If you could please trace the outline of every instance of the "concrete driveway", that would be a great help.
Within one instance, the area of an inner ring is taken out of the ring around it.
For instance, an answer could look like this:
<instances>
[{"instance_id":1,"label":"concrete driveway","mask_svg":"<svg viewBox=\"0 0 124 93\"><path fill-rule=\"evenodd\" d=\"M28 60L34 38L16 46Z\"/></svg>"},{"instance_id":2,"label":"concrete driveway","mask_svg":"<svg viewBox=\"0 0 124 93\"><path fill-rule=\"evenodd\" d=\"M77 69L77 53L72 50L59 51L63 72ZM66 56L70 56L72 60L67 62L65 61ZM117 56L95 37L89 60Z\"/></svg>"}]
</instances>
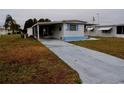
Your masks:
<instances>
[{"instance_id":1,"label":"concrete driveway","mask_svg":"<svg viewBox=\"0 0 124 93\"><path fill-rule=\"evenodd\" d=\"M45 45L52 51L60 58L71 67L79 73L80 77L83 82L83 83L94 84L99 83L97 84L106 83L116 83L114 84L120 83L124 83L124 60L123 60L119 58L115 57L99 52L85 48L78 46L62 41L58 40L44 39L39 41L41 42Z\"/></svg>"}]
</instances>

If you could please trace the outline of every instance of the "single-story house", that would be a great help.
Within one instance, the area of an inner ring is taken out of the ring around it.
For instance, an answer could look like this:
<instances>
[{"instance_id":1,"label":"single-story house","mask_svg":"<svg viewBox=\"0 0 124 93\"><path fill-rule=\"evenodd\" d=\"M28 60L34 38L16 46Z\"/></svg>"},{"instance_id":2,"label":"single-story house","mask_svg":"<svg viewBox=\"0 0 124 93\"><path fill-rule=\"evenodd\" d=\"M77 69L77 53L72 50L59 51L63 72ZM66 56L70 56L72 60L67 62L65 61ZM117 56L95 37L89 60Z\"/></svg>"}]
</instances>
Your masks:
<instances>
[{"instance_id":1,"label":"single-story house","mask_svg":"<svg viewBox=\"0 0 124 93\"><path fill-rule=\"evenodd\" d=\"M8 33L8 32L7 29L6 31L4 27L0 27L0 35L7 35Z\"/></svg>"},{"instance_id":2,"label":"single-story house","mask_svg":"<svg viewBox=\"0 0 124 93\"><path fill-rule=\"evenodd\" d=\"M27 29L28 36L32 36L31 35L35 38L37 39L49 37L50 38L54 38L66 41L75 41L82 40L87 38L84 33L84 27L87 22L78 20L63 20L65 21L60 21L44 22L39 22L35 24L30 28Z\"/></svg>"},{"instance_id":3,"label":"single-story house","mask_svg":"<svg viewBox=\"0 0 124 93\"><path fill-rule=\"evenodd\" d=\"M86 29L86 34L90 36L95 36L108 37L124 37L124 24L120 24L116 25L97 25L87 26L86 28L87 30Z\"/></svg>"}]
</instances>

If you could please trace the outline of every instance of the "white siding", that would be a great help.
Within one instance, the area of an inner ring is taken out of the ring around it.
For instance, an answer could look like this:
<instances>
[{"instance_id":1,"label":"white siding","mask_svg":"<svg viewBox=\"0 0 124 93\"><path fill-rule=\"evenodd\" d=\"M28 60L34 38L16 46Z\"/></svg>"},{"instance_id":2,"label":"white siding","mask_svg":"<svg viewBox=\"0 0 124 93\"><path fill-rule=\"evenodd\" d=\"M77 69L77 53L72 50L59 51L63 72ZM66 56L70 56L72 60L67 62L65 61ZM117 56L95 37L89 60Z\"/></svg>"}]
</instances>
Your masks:
<instances>
[{"instance_id":1,"label":"white siding","mask_svg":"<svg viewBox=\"0 0 124 93\"><path fill-rule=\"evenodd\" d=\"M68 31L67 28L67 24L64 24L64 28L63 31L64 29L63 33L64 31L64 36L84 36L84 25L78 24L78 31Z\"/></svg>"},{"instance_id":2,"label":"white siding","mask_svg":"<svg viewBox=\"0 0 124 93\"><path fill-rule=\"evenodd\" d=\"M87 34L91 36L95 36L108 37L115 37L116 33L116 26L98 26L100 27L95 27L94 31L90 31L86 33L89 33ZM110 33L104 33L100 30L97 29L102 28L104 27L112 27L112 29Z\"/></svg>"},{"instance_id":3,"label":"white siding","mask_svg":"<svg viewBox=\"0 0 124 93\"><path fill-rule=\"evenodd\" d=\"M115 35L115 26L109 26L113 28L112 29L111 33L104 33L101 31L99 31L99 36L108 37L114 37Z\"/></svg>"},{"instance_id":4,"label":"white siding","mask_svg":"<svg viewBox=\"0 0 124 93\"><path fill-rule=\"evenodd\" d=\"M27 28L27 32L28 36L29 37L33 35L33 33L32 26L31 28Z\"/></svg>"},{"instance_id":5,"label":"white siding","mask_svg":"<svg viewBox=\"0 0 124 93\"><path fill-rule=\"evenodd\" d=\"M6 30L0 30L0 35L7 35L8 33L8 31Z\"/></svg>"}]
</instances>

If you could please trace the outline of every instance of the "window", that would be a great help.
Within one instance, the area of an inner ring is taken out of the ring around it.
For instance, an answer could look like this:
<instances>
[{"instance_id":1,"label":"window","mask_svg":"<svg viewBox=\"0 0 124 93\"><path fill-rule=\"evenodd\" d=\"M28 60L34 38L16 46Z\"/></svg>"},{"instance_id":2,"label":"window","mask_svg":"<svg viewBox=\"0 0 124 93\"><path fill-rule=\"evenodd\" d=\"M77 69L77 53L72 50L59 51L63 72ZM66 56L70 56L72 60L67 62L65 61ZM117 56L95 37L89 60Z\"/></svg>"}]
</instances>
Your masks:
<instances>
[{"instance_id":1,"label":"window","mask_svg":"<svg viewBox=\"0 0 124 93\"><path fill-rule=\"evenodd\" d=\"M76 28L76 24L70 24L70 31L76 31L77 29Z\"/></svg>"},{"instance_id":2,"label":"window","mask_svg":"<svg viewBox=\"0 0 124 93\"><path fill-rule=\"evenodd\" d=\"M102 30L102 33L111 33L111 30Z\"/></svg>"},{"instance_id":3,"label":"window","mask_svg":"<svg viewBox=\"0 0 124 93\"><path fill-rule=\"evenodd\" d=\"M67 27L68 25L68 30L71 31L78 31L78 25L76 24L68 24Z\"/></svg>"},{"instance_id":4,"label":"window","mask_svg":"<svg viewBox=\"0 0 124 93\"><path fill-rule=\"evenodd\" d=\"M98 30L102 32L103 33L110 33L114 30L111 30L114 28L110 27L101 27L96 30Z\"/></svg>"},{"instance_id":5,"label":"window","mask_svg":"<svg viewBox=\"0 0 124 93\"><path fill-rule=\"evenodd\" d=\"M117 34L124 34L124 26L117 26Z\"/></svg>"}]
</instances>

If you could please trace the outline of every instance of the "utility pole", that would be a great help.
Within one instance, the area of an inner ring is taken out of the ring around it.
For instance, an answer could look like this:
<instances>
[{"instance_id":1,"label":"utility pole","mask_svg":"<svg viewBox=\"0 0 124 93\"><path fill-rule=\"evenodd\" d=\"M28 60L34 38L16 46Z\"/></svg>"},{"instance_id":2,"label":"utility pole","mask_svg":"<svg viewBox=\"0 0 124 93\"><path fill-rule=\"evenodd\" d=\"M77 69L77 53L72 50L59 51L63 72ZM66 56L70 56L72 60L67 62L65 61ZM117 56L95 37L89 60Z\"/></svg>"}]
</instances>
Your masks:
<instances>
[{"instance_id":1,"label":"utility pole","mask_svg":"<svg viewBox=\"0 0 124 93\"><path fill-rule=\"evenodd\" d=\"M95 17L94 18L94 15L92 20L94 25L95 21Z\"/></svg>"}]
</instances>

